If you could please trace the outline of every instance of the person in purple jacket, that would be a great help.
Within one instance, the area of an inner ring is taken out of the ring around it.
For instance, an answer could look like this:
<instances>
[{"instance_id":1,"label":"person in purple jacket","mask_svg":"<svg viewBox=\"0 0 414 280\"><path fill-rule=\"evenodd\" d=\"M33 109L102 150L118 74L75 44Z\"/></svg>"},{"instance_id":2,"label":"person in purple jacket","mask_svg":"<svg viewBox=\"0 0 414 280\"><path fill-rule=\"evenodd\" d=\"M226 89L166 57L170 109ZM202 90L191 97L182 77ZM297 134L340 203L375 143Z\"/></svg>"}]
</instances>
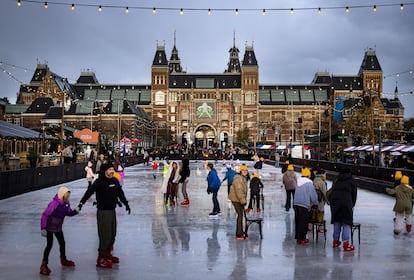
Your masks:
<instances>
[{"instance_id":1,"label":"person in purple jacket","mask_svg":"<svg viewBox=\"0 0 414 280\"><path fill-rule=\"evenodd\" d=\"M53 235L55 235L58 241L60 248L60 257L62 266L75 266L74 262L66 258L64 233L63 233L62 228L65 216L73 216L79 213L79 209L72 210L70 206L69 199L71 193L69 189L65 187L60 187L57 193L44 211L41 218L41 235L47 238L47 244L43 254L43 258L40 269L40 274L44 275L48 275L52 272L48 267L48 258L53 245Z\"/></svg>"}]
</instances>

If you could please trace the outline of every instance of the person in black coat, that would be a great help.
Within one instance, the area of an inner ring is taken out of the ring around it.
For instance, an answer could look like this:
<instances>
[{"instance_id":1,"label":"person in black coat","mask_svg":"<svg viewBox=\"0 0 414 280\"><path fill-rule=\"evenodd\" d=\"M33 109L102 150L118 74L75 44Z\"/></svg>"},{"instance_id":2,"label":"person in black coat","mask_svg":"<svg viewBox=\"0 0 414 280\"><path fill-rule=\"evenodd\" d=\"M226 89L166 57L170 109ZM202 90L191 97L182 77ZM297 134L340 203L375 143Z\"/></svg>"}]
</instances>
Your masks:
<instances>
[{"instance_id":1,"label":"person in black coat","mask_svg":"<svg viewBox=\"0 0 414 280\"><path fill-rule=\"evenodd\" d=\"M334 226L333 239L333 247L338 247L341 243L339 239L342 231L342 239L344 251L354 251L354 246L349 244L350 233L353 222L353 209L356 203L357 195L357 183L353 178L349 168L346 168L341 170L336 181L333 185L329 198L330 199L331 217L331 222Z\"/></svg>"}]
</instances>

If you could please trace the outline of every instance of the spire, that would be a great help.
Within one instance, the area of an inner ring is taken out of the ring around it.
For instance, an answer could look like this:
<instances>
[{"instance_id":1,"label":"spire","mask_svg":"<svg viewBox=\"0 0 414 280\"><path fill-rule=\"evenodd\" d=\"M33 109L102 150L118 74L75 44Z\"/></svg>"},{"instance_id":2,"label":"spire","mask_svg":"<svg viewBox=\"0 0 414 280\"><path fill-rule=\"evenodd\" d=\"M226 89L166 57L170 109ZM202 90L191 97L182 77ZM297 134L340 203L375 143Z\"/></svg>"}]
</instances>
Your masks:
<instances>
[{"instance_id":1,"label":"spire","mask_svg":"<svg viewBox=\"0 0 414 280\"><path fill-rule=\"evenodd\" d=\"M370 48L368 48L365 52L364 58L362 63L358 74L360 75L364 72L369 71L382 71L382 70L377 57L376 55L376 51L374 49Z\"/></svg>"},{"instance_id":2,"label":"spire","mask_svg":"<svg viewBox=\"0 0 414 280\"><path fill-rule=\"evenodd\" d=\"M398 83L396 80L396 84L394 92L394 99L398 99Z\"/></svg>"},{"instance_id":3,"label":"spire","mask_svg":"<svg viewBox=\"0 0 414 280\"><path fill-rule=\"evenodd\" d=\"M178 53L178 51L176 47L176 31L174 28L174 45L171 54L169 65L169 72L172 73L182 73L183 71L181 65L180 59Z\"/></svg>"},{"instance_id":4,"label":"spire","mask_svg":"<svg viewBox=\"0 0 414 280\"><path fill-rule=\"evenodd\" d=\"M234 30L233 37L233 47L229 50L230 56L230 61L229 59L227 70L226 68L225 73L240 73L240 65L239 54L239 50L235 45L235 32Z\"/></svg>"}]
</instances>

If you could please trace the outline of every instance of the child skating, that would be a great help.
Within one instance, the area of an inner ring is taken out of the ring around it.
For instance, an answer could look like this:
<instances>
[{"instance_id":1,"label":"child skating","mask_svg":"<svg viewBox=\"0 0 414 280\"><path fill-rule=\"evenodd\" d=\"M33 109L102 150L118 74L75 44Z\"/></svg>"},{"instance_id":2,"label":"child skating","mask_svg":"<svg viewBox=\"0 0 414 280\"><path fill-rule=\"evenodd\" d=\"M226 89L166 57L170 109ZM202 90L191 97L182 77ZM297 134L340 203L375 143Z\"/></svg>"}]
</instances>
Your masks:
<instances>
[{"instance_id":1,"label":"child skating","mask_svg":"<svg viewBox=\"0 0 414 280\"><path fill-rule=\"evenodd\" d=\"M72 210L69 203L70 191L67 187L60 187L57 193L44 211L41 218L41 235L47 239L47 244L43 254L43 258L40 269L40 274L44 275L48 275L52 272L48 267L48 258L53 245L53 235L55 235L60 247L60 258L62 266L75 266L74 262L66 258L65 243L64 235L62 229L65 216L73 216L79 213L78 209Z\"/></svg>"},{"instance_id":2,"label":"child skating","mask_svg":"<svg viewBox=\"0 0 414 280\"><path fill-rule=\"evenodd\" d=\"M392 189L390 188L386 188L386 193L397 196L393 210L395 212L394 227L394 234L396 235L400 234L404 227L404 221L405 221L407 233L410 233L412 228L412 198L414 198L414 192L413 188L409 184L409 176L402 176L400 184L396 187Z\"/></svg>"},{"instance_id":3,"label":"child skating","mask_svg":"<svg viewBox=\"0 0 414 280\"><path fill-rule=\"evenodd\" d=\"M251 181L250 182L250 199L248 207L246 210L247 214L248 213L253 209L253 200L256 199L256 212L260 213L259 212L261 211L260 206L260 194L261 188L262 190L264 186L263 184L259 178L259 174L257 173L253 173L253 177Z\"/></svg>"}]
</instances>

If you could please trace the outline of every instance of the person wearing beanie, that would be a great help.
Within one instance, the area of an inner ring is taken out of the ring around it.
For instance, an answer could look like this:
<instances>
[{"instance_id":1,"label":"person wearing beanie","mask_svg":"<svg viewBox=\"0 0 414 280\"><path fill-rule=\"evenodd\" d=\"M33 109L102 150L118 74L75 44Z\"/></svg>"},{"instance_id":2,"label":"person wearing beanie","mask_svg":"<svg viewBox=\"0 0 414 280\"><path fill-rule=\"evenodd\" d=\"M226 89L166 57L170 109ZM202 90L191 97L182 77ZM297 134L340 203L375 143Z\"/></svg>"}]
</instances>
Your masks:
<instances>
[{"instance_id":1,"label":"person wearing beanie","mask_svg":"<svg viewBox=\"0 0 414 280\"><path fill-rule=\"evenodd\" d=\"M291 164L289 164L285 173L283 173L282 182L283 180L283 185L285 189L286 193L286 199L284 207L287 213L290 210L292 198L294 198L296 186L297 186L297 179L296 175L294 171L294 166Z\"/></svg>"},{"instance_id":2,"label":"person wearing beanie","mask_svg":"<svg viewBox=\"0 0 414 280\"><path fill-rule=\"evenodd\" d=\"M128 214L130 214L131 210L121 186L118 180L114 176L115 169L112 164L106 163L101 165L101 171L99 176L85 193L79 203L78 208L80 210L84 204L92 194L96 193L97 207L97 220L99 243L98 256L96 266L102 268L112 268L112 263L119 263L119 258L112 255L113 246L115 241L117 224L115 209L117 205L118 199L123 203Z\"/></svg>"},{"instance_id":3,"label":"person wearing beanie","mask_svg":"<svg viewBox=\"0 0 414 280\"><path fill-rule=\"evenodd\" d=\"M48 258L53 245L53 235L55 235L60 247L60 258L62 266L75 266L74 262L66 258L65 241L62 228L65 216L73 216L79 213L78 209L72 210L69 203L70 191L67 187L60 187L57 193L44 211L41 217L41 235L47 239L47 244L43 254L43 258L40 269L40 274L45 275L50 275L51 271L48 266Z\"/></svg>"},{"instance_id":4,"label":"person wearing beanie","mask_svg":"<svg viewBox=\"0 0 414 280\"><path fill-rule=\"evenodd\" d=\"M394 176L394 187L398 187L396 186L400 185L400 181L402 177L402 172L400 170L396 170Z\"/></svg>"},{"instance_id":5,"label":"person wearing beanie","mask_svg":"<svg viewBox=\"0 0 414 280\"><path fill-rule=\"evenodd\" d=\"M248 213L253 209L252 206L254 198L256 198L256 212L260 212L261 211L260 204L260 193L264 186L259 177L259 174L257 173L253 173L253 177L250 181L250 199L248 207L246 210Z\"/></svg>"},{"instance_id":6,"label":"person wearing beanie","mask_svg":"<svg viewBox=\"0 0 414 280\"><path fill-rule=\"evenodd\" d=\"M395 195L396 199L393 209L395 213L394 226L394 234L396 235L400 234L403 229L404 225L404 220L406 225L406 230L408 233L411 232L412 226L412 200L414 197L414 192L413 188L409 184L409 177L405 175L401 177L400 185L394 188L386 188L386 192L391 195Z\"/></svg>"},{"instance_id":7,"label":"person wearing beanie","mask_svg":"<svg viewBox=\"0 0 414 280\"><path fill-rule=\"evenodd\" d=\"M245 165L240 165L240 173L236 174L228 197L232 203L237 214L236 233L236 240L243 240L247 238L247 233L244 232L243 226L243 222L244 208L247 202L247 189L248 183L247 179L248 171L248 167Z\"/></svg>"},{"instance_id":8,"label":"person wearing beanie","mask_svg":"<svg viewBox=\"0 0 414 280\"><path fill-rule=\"evenodd\" d=\"M356 203L357 197L357 184L355 180L352 176L350 168L343 168L340 172L330 191L330 195L331 221L334 227L333 234L333 247L339 247L341 243L340 238L342 232L343 251L354 251L354 246L349 243L351 227L353 224L353 209Z\"/></svg>"},{"instance_id":9,"label":"person wearing beanie","mask_svg":"<svg viewBox=\"0 0 414 280\"><path fill-rule=\"evenodd\" d=\"M316 172L314 181L313 182L315 189L318 195L318 203L319 201L317 208L316 220L318 223L322 223L324 219L324 212L325 204L327 203L329 204L328 200L326 196L327 189L326 178L326 171L319 168Z\"/></svg>"},{"instance_id":10,"label":"person wearing beanie","mask_svg":"<svg viewBox=\"0 0 414 280\"><path fill-rule=\"evenodd\" d=\"M292 163L288 160L286 160L281 169L281 173L284 174L287 170L287 166L288 168L289 164L292 164L293 167L293 163Z\"/></svg>"},{"instance_id":11,"label":"person wearing beanie","mask_svg":"<svg viewBox=\"0 0 414 280\"><path fill-rule=\"evenodd\" d=\"M307 238L309 215L312 206L318 204L317 194L313 185L313 182L309 179L310 175L310 170L306 168L302 170L302 177L298 179L294 197L293 202L295 213L295 239L297 240L297 244L306 244L310 242Z\"/></svg>"}]
</instances>

